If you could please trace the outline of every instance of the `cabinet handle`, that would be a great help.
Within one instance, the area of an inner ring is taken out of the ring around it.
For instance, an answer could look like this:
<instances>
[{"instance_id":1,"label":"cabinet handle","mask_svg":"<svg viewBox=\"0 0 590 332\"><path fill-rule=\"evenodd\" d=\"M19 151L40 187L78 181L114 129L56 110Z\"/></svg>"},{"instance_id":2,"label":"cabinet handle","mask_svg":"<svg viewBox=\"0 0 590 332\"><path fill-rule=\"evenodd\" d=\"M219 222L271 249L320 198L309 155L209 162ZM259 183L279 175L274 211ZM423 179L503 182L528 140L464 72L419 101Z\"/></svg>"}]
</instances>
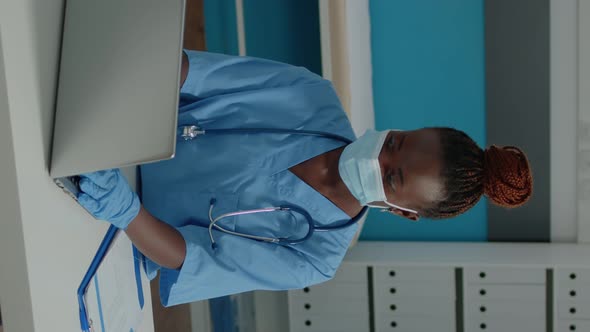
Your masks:
<instances>
[{"instance_id":1,"label":"cabinet handle","mask_svg":"<svg viewBox=\"0 0 590 332\"><path fill-rule=\"evenodd\" d=\"M569 293L571 297L575 297L576 295L576 291L575 290L571 290Z\"/></svg>"},{"instance_id":2,"label":"cabinet handle","mask_svg":"<svg viewBox=\"0 0 590 332\"><path fill-rule=\"evenodd\" d=\"M577 277L575 273L571 273L570 275L570 279L572 279L573 280L577 278L575 277Z\"/></svg>"},{"instance_id":3,"label":"cabinet handle","mask_svg":"<svg viewBox=\"0 0 590 332\"><path fill-rule=\"evenodd\" d=\"M481 296L485 296L486 294L486 290L485 289L481 289L480 292L479 292Z\"/></svg>"},{"instance_id":4,"label":"cabinet handle","mask_svg":"<svg viewBox=\"0 0 590 332\"><path fill-rule=\"evenodd\" d=\"M305 323L306 326L311 326L311 321L310 320L306 320Z\"/></svg>"},{"instance_id":5,"label":"cabinet handle","mask_svg":"<svg viewBox=\"0 0 590 332\"><path fill-rule=\"evenodd\" d=\"M480 329L484 330L488 327L487 326L485 323L481 323L483 324L480 324Z\"/></svg>"},{"instance_id":6,"label":"cabinet handle","mask_svg":"<svg viewBox=\"0 0 590 332\"><path fill-rule=\"evenodd\" d=\"M394 270L391 270L389 273L389 274L391 277L395 277L396 273Z\"/></svg>"},{"instance_id":7,"label":"cabinet handle","mask_svg":"<svg viewBox=\"0 0 590 332\"><path fill-rule=\"evenodd\" d=\"M485 306L481 306L480 308L480 312L483 312L481 313L486 312L486 310L487 310Z\"/></svg>"},{"instance_id":8,"label":"cabinet handle","mask_svg":"<svg viewBox=\"0 0 590 332\"><path fill-rule=\"evenodd\" d=\"M305 309L308 310L312 307L311 306L309 303L306 303L304 306Z\"/></svg>"},{"instance_id":9,"label":"cabinet handle","mask_svg":"<svg viewBox=\"0 0 590 332\"><path fill-rule=\"evenodd\" d=\"M394 328L397 327L397 323L394 321L392 321L390 325L392 325L390 326Z\"/></svg>"},{"instance_id":10,"label":"cabinet handle","mask_svg":"<svg viewBox=\"0 0 590 332\"><path fill-rule=\"evenodd\" d=\"M569 330L571 331L575 331L576 329L576 325L573 325L573 324L569 326Z\"/></svg>"},{"instance_id":11,"label":"cabinet handle","mask_svg":"<svg viewBox=\"0 0 590 332\"><path fill-rule=\"evenodd\" d=\"M393 311L395 311L397 308L395 304L391 304L393 305L390 305L390 309Z\"/></svg>"},{"instance_id":12,"label":"cabinet handle","mask_svg":"<svg viewBox=\"0 0 590 332\"><path fill-rule=\"evenodd\" d=\"M390 288L390 292L391 294L395 294L396 292L396 288Z\"/></svg>"},{"instance_id":13,"label":"cabinet handle","mask_svg":"<svg viewBox=\"0 0 590 332\"><path fill-rule=\"evenodd\" d=\"M309 293L310 291L311 290L307 287L306 287L302 290L306 293Z\"/></svg>"},{"instance_id":14,"label":"cabinet handle","mask_svg":"<svg viewBox=\"0 0 590 332\"><path fill-rule=\"evenodd\" d=\"M484 272L480 272L479 276L482 280L483 279L486 277L486 273Z\"/></svg>"},{"instance_id":15,"label":"cabinet handle","mask_svg":"<svg viewBox=\"0 0 590 332\"><path fill-rule=\"evenodd\" d=\"M575 307L571 307L573 308L569 308L571 309L569 310L571 314L575 314L576 312L576 308Z\"/></svg>"}]
</instances>

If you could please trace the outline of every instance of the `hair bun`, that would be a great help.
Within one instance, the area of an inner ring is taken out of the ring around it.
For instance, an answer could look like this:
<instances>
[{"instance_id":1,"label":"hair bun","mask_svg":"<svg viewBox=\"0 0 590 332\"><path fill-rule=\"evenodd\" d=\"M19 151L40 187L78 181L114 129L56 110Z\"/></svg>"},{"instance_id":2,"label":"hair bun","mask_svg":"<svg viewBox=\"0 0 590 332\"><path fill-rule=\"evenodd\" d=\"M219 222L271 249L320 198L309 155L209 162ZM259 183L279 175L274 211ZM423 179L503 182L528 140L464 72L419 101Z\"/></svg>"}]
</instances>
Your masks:
<instances>
[{"instance_id":1,"label":"hair bun","mask_svg":"<svg viewBox=\"0 0 590 332\"><path fill-rule=\"evenodd\" d=\"M530 166L525 154L520 149L511 146L503 147L492 146L484 151L484 192L489 199L497 205L511 208L520 206L526 203L532 195L533 180Z\"/></svg>"}]
</instances>

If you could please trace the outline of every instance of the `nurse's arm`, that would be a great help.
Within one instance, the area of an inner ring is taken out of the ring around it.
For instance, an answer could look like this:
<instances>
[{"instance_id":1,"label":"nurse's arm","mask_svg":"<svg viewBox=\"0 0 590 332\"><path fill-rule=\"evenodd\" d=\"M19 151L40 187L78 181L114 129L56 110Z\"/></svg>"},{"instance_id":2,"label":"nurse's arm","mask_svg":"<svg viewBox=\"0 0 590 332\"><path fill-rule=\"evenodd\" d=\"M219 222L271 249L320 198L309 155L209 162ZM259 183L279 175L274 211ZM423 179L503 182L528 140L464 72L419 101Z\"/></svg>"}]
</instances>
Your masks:
<instances>
[{"instance_id":1,"label":"nurse's arm","mask_svg":"<svg viewBox=\"0 0 590 332\"><path fill-rule=\"evenodd\" d=\"M139 213L135 219L131 222L126 230L127 235L140 252L159 265L171 269L177 269L181 267L184 261L186 254L186 246L185 241L181 234L173 227L159 220L153 216L142 206Z\"/></svg>"},{"instance_id":2,"label":"nurse's arm","mask_svg":"<svg viewBox=\"0 0 590 332\"><path fill-rule=\"evenodd\" d=\"M186 77L181 89L181 93L192 95L199 98L206 98L226 94L272 88L286 87L298 85L321 83L328 83L322 77L304 68L269 60L257 58L232 56L228 55L188 50L183 51L182 70L186 70ZM189 57L185 61L185 55Z\"/></svg>"}]
</instances>

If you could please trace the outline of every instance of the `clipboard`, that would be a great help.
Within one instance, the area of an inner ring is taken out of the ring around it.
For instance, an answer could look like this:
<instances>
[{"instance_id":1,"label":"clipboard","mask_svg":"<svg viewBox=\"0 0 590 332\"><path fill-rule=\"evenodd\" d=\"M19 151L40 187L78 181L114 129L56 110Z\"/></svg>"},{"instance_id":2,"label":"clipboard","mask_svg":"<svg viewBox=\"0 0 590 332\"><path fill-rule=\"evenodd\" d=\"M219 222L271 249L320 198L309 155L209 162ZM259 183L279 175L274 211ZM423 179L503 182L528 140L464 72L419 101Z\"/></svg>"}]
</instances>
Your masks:
<instances>
[{"instance_id":1,"label":"clipboard","mask_svg":"<svg viewBox=\"0 0 590 332\"><path fill-rule=\"evenodd\" d=\"M81 330L87 332L134 331L141 322L143 317L144 299L141 266L143 262L143 257L123 232L111 224L77 290L77 296L79 307L79 315Z\"/></svg>"}]
</instances>

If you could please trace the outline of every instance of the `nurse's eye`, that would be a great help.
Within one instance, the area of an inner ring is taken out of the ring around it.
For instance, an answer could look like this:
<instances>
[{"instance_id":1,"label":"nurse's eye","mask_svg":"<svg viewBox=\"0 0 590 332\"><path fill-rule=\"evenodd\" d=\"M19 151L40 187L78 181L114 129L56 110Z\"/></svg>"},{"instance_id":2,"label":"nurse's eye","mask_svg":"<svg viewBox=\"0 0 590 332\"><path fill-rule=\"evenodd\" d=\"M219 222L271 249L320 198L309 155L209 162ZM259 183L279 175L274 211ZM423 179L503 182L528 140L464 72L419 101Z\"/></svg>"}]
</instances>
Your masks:
<instances>
[{"instance_id":1,"label":"nurse's eye","mask_svg":"<svg viewBox=\"0 0 590 332\"><path fill-rule=\"evenodd\" d=\"M389 148L393 148L394 147L395 139L394 141L394 136L393 136L389 139L388 140L387 144Z\"/></svg>"},{"instance_id":2,"label":"nurse's eye","mask_svg":"<svg viewBox=\"0 0 590 332\"><path fill-rule=\"evenodd\" d=\"M396 188L394 178L392 174L390 173L387 177L387 182L391 188L394 193L396 190Z\"/></svg>"}]
</instances>

